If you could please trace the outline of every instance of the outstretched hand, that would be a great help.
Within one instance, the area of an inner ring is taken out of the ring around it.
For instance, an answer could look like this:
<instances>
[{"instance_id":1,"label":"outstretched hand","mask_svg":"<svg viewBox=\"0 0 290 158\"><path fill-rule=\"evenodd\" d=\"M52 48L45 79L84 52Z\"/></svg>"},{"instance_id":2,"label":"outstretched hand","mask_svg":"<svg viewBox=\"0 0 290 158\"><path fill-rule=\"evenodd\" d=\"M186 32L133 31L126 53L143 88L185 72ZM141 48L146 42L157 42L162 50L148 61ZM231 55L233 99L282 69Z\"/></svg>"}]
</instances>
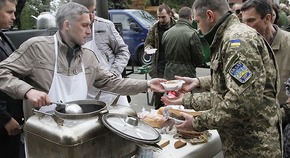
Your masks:
<instances>
[{"instance_id":1,"label":"outstretched hand","mask_svg":"<svg viewBox=\"0 0 290 158\"><path fill-rule=\"evenodd\" d=\"M167 96L162 96L161 99L165 105L182 105L182 99L184 95L184 93L182 93L175 91L175 96L177 97L173 98L169 97L166 95Z\"/></svg>"},{"instance_id":2,"label":"outstretched hand","mask_svg":"<svg viewBox=\"0 0 290 158\"><path fill-rule=\"evenodd\" d=\"M184 83L183 83L182 87L179 91L183 93L190 92L194 89L200 87L200 84L198 79L197 78L183 77L179 76L175 76L175 78L178 80L182 80L186 82Z\"/></svg>"},{"instance_id":3,"label":"outstretched hand","mask_svg":"<svg viewBox=\"0 0 290 158\"><path fill-rule=\"evenodd\" d=\"M161 82L165 82L167 81L166 79L158 78L154 78L150 80L150 89L155 92L166 92L166 91L163 86L162 84L161 86Z\"/></svg>"}]
</instances>

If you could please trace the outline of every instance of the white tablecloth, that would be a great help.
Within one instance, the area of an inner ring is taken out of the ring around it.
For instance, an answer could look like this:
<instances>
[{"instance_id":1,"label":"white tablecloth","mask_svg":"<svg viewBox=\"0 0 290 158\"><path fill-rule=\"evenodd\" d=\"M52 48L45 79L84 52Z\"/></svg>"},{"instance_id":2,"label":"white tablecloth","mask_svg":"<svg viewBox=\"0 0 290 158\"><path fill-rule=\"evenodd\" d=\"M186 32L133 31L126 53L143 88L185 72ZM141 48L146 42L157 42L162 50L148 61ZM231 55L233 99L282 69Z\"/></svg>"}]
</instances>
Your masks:
<instances>
[{"instance_id":1,"label":"white tablecloth","mask_svg":"<svg viewBox=\"0 0 290 158\"><path fill-rule=\"evenodd\" d=\"M177 149L174 148L174 144L178 139L173 138L173 136L168 134L161 134L162 139L165 139L170 140L170 143L159 152L154 152L154 158L206 158L219 157L223 157L222 153L221 152L222 148L221 145L221 141L218 132L215 130L210 130L208 131L212 134L209 138L207 143L200 144L194 145L187 143L184 147ZM219 156L215 156L218 154Z\"/></svg>"}]
</instances>

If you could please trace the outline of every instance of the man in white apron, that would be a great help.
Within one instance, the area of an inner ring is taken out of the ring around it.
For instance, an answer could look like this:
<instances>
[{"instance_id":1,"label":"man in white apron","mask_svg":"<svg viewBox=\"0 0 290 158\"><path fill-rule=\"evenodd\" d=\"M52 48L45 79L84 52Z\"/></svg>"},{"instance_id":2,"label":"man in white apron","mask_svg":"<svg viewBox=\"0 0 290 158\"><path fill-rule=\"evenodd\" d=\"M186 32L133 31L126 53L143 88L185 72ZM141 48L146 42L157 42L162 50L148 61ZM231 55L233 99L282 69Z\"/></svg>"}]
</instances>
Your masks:
<instances>
[{"instance_id":1,"label":"man in white apron","mask_svg":"<svg viewBox=\"0 0 290 158\"><path fill-rule=\"evenodd\" d=\"M86 99L89 88L94 86L104 91L108 91L122 95L134 95L145 91L149 88L154 91L165 92L164 87L159 83L167 80L161 79L154 79L149 81L126 78L119 78L107 71L101 68L95 54L91 50L80 47L86 43L86 38L90 35L91 31L89 10L82 5L73 2L69 2L60 7L56 15L56 20L59 30L54 36L39 36L26 41L6 59L0 63L0 90L16 99L25 99L24 102L25 119L32 115L31 107L41 108L40 111L53 112L55 106L50 103L60 101L65 102ZM24 80L20 80L19 77L24 78Z\"/></svg>"},{"instance_id":2,"label":"man in white apron","mask_svg":"<svg viewBox=\"0 0 290 158\"><path fill-rule=\"evenodd\" d=\"M109 71L115 75L121 77L122 72L125 68L130 58L130 53L127 46L118 32L115 28L115 25L111 21L95 16L96 0L70 0L71 2L75 2L83 5L88 8L90 12L90 16L92 23L92 32L91 39L83 46L92 50L93 50L97 57L99 61L102 68ZM116 97L116 95L106 92L102 92L99 100L106 102L112 102ZM94 98L98 92L100 90L94 87L89 88L88 98L90 99ZM119 101L118 99L117 105L130 106L126 96L120 96Z\"/></svg>"}]
</instances>

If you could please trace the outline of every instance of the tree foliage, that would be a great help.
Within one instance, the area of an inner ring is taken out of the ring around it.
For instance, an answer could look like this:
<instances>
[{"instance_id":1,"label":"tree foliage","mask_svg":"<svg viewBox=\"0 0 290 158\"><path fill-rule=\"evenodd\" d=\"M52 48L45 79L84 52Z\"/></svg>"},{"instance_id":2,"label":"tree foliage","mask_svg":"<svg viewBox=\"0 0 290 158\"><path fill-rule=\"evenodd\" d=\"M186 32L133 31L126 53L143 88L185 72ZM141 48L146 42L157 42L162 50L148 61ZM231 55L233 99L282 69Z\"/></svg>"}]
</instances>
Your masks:
<instances>
[{"instance_id":1,"label":"tree foliage","mask_svg":"<svg viewBox=\"0 0 290 158\"><path fill-rule=\"evenodd\" d=\"M37 18L41 12L50 12L54 13L59 5L67 2L69 0L57 0L57 3L56 1L48 0L18 0L17 3L15 17L16 15L16 21L15 19L13 28L16 29L21 30L32 29L36 27L36 19L34 18Z\"/></svg>"},{"instance_id":2,"label":"tree foliage","mask_svg":"<svg viewBox=\"0 0 290 158\"><path fill-rule=\"evenodd\" d=\"M16 29L22 30L23 29L30 29L35 28L36 24L36 19L32 17L38 17L41 12L48 11L52 12L54 14L57 9L57 7L61 4L68 2L69 0L37 0L17 0L16 13L15 12L16 20L15 19L14 24L13 28ZM171 8L176 8L178 11L181 7L186 6L191 7L191 6L194 1L195 0L147 0L146 5L157 6L162 3L166 3ZM124 9L128 8L132 4L132 0L108 0L108 5L109 9Z\"/></svg>"},{"instance_id":3,"label":"tree foliage","mask_svg":"<svg viewBox=\"0 0 290 158\"><path fill-rule=\"evenodd\" d=\"M167 4L170 8L176 8L178 10L181 8L186 6L191 8L194 1L195 0L163 0L163 3Z\"/></svg>"}]
</instances>

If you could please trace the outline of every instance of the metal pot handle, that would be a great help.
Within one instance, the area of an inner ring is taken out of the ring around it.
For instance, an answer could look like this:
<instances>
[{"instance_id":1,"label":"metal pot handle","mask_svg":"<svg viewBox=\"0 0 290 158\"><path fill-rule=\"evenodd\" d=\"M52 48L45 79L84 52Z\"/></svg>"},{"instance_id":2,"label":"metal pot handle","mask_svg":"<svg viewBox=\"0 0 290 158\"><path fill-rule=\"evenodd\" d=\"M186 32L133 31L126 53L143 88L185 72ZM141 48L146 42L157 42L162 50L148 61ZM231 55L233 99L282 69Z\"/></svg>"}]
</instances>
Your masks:
<instances>
[{"instance_id":1,"label":"metal pot handle","mask_svg":"<svg viewBox=\"0 0 290 158\"><path fill-rule=\"evenodd\" d=\"M41 114L42 116L45 115L51 116L53 120L58 124L56 125L63 126L64 120L58 116L54 114L43 112L40 111L34 108L32 108L33 113Z\"/></svg>"},{"instance_id":2,"label":"metal pot handle","mask_svg":"<svg viewBox=\"0 0 290 158\"><path fill-rule=\"evenodd\" d=\"M119 94L110 92L105 92L108 93L109 93L117 96L115 98L113 101L110 105L111 106L116 106L120 96ZM101 90L99 91L98 92L95 97L95 100L99 100L99 99L101 95L102 91Z\"/></svg>"}]
</instances>

